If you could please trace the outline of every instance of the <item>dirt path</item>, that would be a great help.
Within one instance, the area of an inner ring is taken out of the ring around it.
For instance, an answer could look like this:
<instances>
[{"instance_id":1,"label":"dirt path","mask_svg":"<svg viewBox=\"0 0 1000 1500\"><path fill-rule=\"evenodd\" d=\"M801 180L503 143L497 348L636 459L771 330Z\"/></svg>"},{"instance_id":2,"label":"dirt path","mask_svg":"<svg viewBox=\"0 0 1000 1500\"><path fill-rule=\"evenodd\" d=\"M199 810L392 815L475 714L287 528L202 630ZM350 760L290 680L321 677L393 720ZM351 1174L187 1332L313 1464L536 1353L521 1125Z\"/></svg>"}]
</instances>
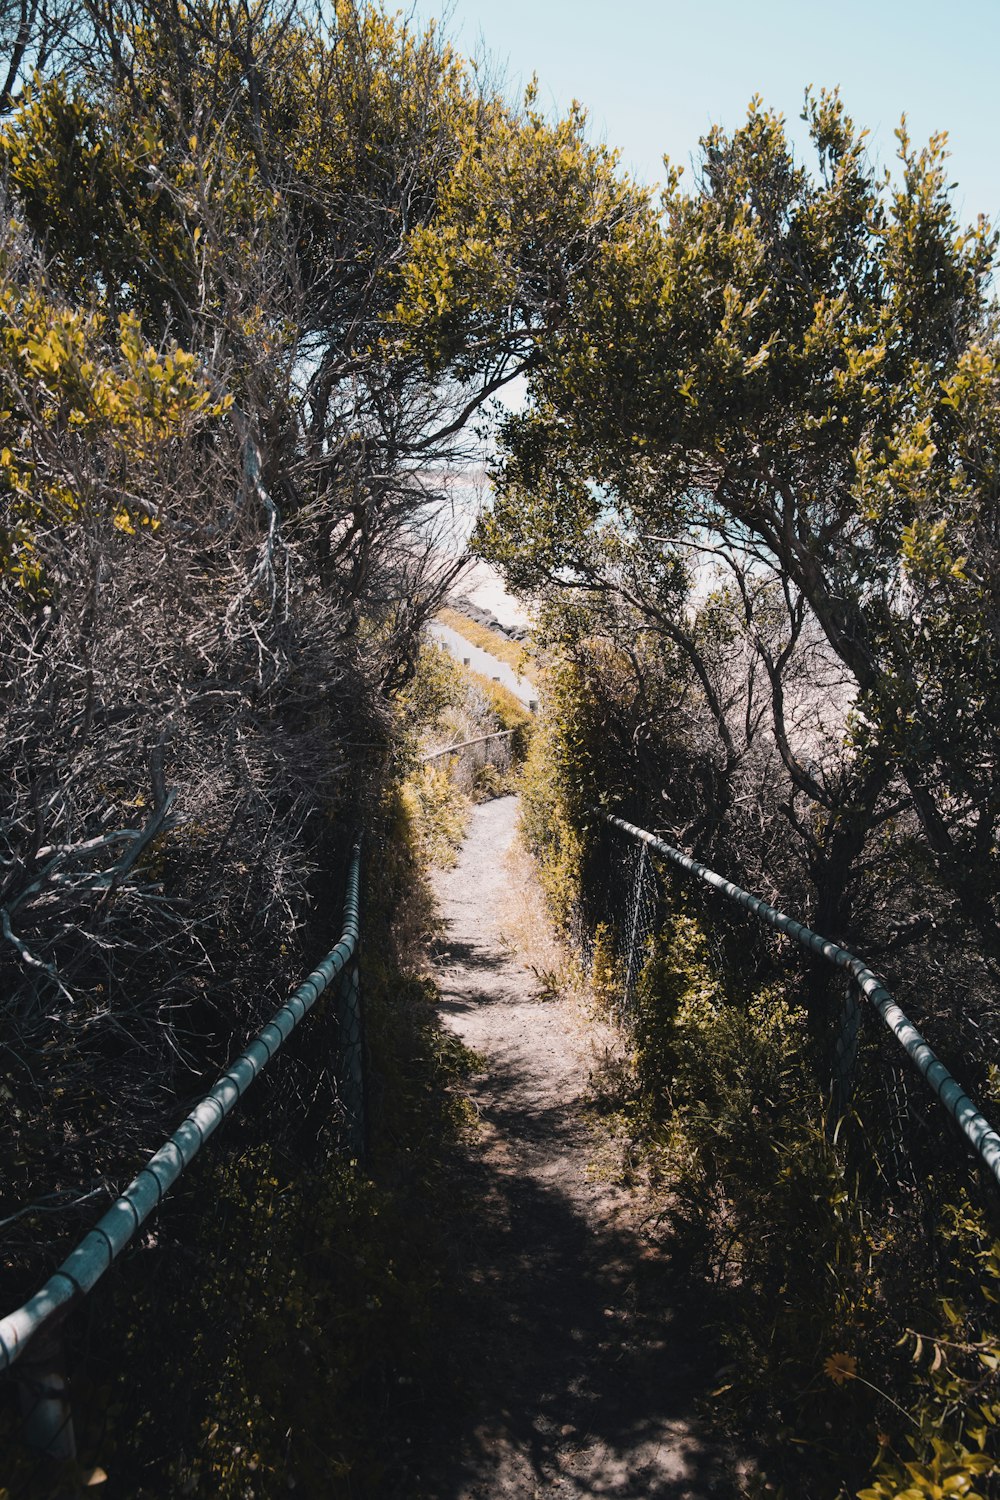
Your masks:
<instances>
[{"instance_id":1,"label":"dirt path","mask_svg":"<svg viewBox=\"0 0 1000 1500\"><path fill-rule=\"evenodd\" d=\"M460 1167L456 1191L474 1205L459 1249L465 1302L461 1378L469 1402L444 1440L449 1452L426 1459L419 1492L443 1500L525 1500L535 1496L665 1497L692 1500L731 1494L725 1459L708 1451L694 1414L695 1399L711 1381L713 1364L698 1338L696 1309L682 1317L673 1306L682 1298L661 1253L641 1229L646 1206L590 1170L596 1140L583 1115L593 1046L572 1000L545 998L545 986L511 947L511 932L525 923L524 868L510 862L518 807L511 797L478 807L458 865L435 880L446 933L435 964L446 1024L485 1058L485 1069L470 1088L482 1127Z\"/></svg>"}]
</instances>

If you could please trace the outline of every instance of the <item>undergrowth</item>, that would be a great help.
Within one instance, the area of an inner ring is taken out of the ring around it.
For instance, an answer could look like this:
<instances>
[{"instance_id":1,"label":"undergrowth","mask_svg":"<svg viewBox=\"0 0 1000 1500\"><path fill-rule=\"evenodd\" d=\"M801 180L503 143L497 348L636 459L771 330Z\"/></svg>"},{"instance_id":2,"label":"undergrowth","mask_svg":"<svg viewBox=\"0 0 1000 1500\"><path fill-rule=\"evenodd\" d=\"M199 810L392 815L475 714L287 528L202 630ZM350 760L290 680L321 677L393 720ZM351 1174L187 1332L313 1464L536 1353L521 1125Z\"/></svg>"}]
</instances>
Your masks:
<instances>
[{"instance_id":1,"label":"undergrowth","mask_svg":"<svg viewBox=\"0 0 1000 1500\"><path fill-rule=\"evenodd\" d=\"M336 1061L335 998L324 999L290 1043L283 1077L265 1100L249 1097L180 1182L137 1248L124 1256L66 1327L81 1474L107 1474L101 1494L126 1500L187 1495L233 1500L288 1495L369 1497L410 1494L406 1457L428 1390L443 1402L459 1400L440 1364L440 1326L447 1321L449 1225L462 1210L442 1178L442 1158L470 1121L460 1082L477 1060L436 1020L436 991L423 972L422 954L435 920L406 798L392 794L366 843L361 962L369 1083L369 1155L364 1167L346 1158L337 1140L336 1090L328 1073L321 1096L295 1096L296 1046ZM15 1411L9 1406L0 1416L4 1458L0 1486L4 1500L49 1500L67 1481L18 1450ZM270 1112L277 1099L296 1106L283 1126Z\"/></svg>"},{"instance_id":2,"label":"undergrowth","mask_svg":"<svg viewBox=\"0 0 1000 1500\"><path fill-rule=\"evenodd\" d=\"M864 1033L856 1106L833 1130L823 1043L807 1010L808 988L779 968L748 979L739 944L709 943L703 908L688 903L679 884L672 891L672 910L648 939L626 1007L621 934L614 931L615 911L594 931L581 929L591 832L588 752L570 692L535 735L525 771L522 822L553 914L588 953L591 987L599 1005L623 1026L629 1058L598 1081L598 1105L626 1135L627 1173L640 1176L659 1204L659 1233L702 1307L707 1332L725 1352L706 1416L756 1462L746 1493L795 1500L943 1500L947 1496L992 1500L1000 1493L1000 1344L995 1331L1000 1275L1000 1244L985 1204L972 1202L968 1161L956 1151L928 1176L900 1168L864 1124L885 1104L881 1032Z\"/></svg>"},{"instance_id":3,"label":"undergrowth","mask_svg":"<svg viewBox=\"0 0 1000 1500\"><path fill-rule=\"evenodd\" d=\"M1000 1282L1000 1248L982 1208L974 1208L953 1181L942 1180L906 1194L877 1193L851 1165L842 1144L831 1141L806 1012L776 986L762 986L749 996L735 996L712 961L699 922L679 914L651 940L628 1025L632 1048L629 1067L604 1081L601 1104L628 1133L632 1166L638 1158L665 1207L661 1223L672 1257L698 1290L707 1323L726 1355L707 1413L755 1456L759 1467L748 1493L827 1500L926 1500L955 1494L984 1500L999 1493L1000 1344L993 1329ZM617 1002L623 975L603 940L596 951L598 994ZM941 1207L954 1192L959 1207Z\"/></svg>"},{"instance_id":4,"label":"undergrowth","mask_svg":"<svg viewBox=\"0 0 1000 1500\"><path fill-rule=\"evenodd\" d=\"M472 800L461 789L445 764L430 762L416 768L406 781L401 793L422 858L429 864L446 867L454 863L466 832Z\"/></svg>"}]
</instances>

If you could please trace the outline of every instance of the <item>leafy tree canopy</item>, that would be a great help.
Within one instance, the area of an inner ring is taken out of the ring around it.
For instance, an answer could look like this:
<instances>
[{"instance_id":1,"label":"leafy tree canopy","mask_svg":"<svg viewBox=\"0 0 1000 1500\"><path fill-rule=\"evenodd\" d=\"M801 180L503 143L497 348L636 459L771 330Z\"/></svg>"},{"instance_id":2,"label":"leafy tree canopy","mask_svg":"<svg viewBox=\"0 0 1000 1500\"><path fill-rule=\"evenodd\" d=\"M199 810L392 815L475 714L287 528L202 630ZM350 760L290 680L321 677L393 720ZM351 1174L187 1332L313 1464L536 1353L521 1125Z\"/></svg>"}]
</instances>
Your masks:
<instances>
[{"instance_id":1,"label":"leafy tree canopy","mask_svg":"<svg viewBox=\"0 0 1000 1500\"><path fill-rule=\"evenodd\" d=\"M596 267L532 369L530 405L507 423L496 505L480 529L480 547L519 587L544 591L568 584L628 590L638 609L683 610L684 589L675 587L692 542L713 546L748 577L778 576L793 612L802 600L857 687L851 730L855 747L891 764L917 815L940 870L985 927L991 924L996 881L998 683L1000 352L989 282L998 238L984 221L962 230L950 202L944 136L917 150L901 125L899 182L877 169L837 94L822 94L805 105L819 168L810 173L793 158L781 120L754 100L745 125L730 136L715 128L703 141L700 179L690 194L670 170L659 216L640 212L617 241L601 247ZM657 578L673 579L672 593L657 602Z\"/></svg>"}]
</instances>

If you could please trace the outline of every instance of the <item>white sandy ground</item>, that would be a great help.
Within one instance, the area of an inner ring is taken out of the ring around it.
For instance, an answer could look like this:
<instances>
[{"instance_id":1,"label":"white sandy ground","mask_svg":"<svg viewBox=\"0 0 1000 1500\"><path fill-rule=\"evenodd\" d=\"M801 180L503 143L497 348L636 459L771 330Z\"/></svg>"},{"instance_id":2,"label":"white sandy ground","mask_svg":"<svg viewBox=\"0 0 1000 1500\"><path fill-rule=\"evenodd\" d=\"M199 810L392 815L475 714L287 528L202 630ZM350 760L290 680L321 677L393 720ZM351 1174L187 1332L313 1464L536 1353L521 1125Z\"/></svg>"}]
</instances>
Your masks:
<instances>
[{"instance_id":1,"label":"white sandy ground","mask_svg":"<svg viewBox=\"0 0 1000 1500\"><path fill-rule=\"evenodd\" d=\"M711 1387L714 1367L690 1305L648 1223L657 1217L644 1197L591 1170L600 1146L585 1113L589 1076L609 1042L608 1031L583 1015L579 1002L554 992L544 975L551 946L527 859L514 846L518 801L509 796L477 807L458 864L434 879L446 933L435 964L445 1024L486 1060L469 1091L481 1125L467 1148L464 1188L476 1197L478 1221L466 1254L479 1308L477 1326L468 1330L470 1417L450 1436L448 1455L429 1455L414 1482L415 1493L438 1500L529 1500L533 1497L656 1497L660 1500L702 1500L734 1494L737 1464L704 1434L695 1401Z\"/></svg>"}]
</instances>

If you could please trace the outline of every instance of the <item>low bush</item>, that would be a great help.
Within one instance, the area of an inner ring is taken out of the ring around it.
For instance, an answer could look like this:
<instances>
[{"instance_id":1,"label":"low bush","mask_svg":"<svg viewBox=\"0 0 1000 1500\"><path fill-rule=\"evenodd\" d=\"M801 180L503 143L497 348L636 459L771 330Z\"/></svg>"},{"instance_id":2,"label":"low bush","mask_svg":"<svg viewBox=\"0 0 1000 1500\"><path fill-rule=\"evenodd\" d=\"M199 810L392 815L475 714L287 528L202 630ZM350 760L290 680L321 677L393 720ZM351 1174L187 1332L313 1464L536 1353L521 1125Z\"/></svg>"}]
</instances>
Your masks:
<instances>
[{"instance_id":1,"label":"low bush","mask_svg":"<svg viewBox=\"0 0 1000 1500\"><path fill-rule=\"evenodd\" d=\"M421 856L428 864L444 867L454 864L466 832L471 805L470 799L463 793L443 760L420 765L408 778L401 793Z\"/></svg>"}]
</instances>

